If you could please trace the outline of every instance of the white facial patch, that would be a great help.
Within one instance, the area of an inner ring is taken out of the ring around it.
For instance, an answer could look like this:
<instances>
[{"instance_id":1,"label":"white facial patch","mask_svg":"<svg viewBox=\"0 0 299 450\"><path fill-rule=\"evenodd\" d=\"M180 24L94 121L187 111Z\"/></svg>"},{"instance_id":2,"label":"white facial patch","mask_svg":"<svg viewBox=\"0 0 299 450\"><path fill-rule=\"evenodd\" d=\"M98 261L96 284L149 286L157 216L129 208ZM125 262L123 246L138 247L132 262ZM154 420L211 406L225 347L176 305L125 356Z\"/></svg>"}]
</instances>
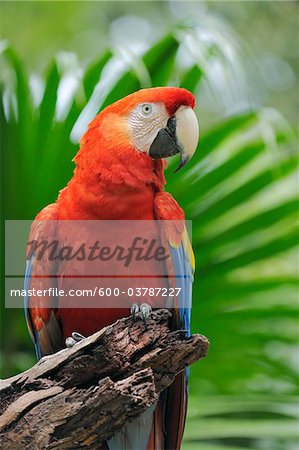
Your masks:
<instances>
[{"instance_id":1,"label":"white facial patch","mask_svg":"<svg viewBox=\"0 0 299 450\"><path fill-rule=\"evenodd\" d=\"M132 143L137 150L148 153L151 145L160 130L161 129L166 127L169 116L163 103L141 103L133 110L129 116L129 125L132 135Z\"/></svg>"}]
</instances>

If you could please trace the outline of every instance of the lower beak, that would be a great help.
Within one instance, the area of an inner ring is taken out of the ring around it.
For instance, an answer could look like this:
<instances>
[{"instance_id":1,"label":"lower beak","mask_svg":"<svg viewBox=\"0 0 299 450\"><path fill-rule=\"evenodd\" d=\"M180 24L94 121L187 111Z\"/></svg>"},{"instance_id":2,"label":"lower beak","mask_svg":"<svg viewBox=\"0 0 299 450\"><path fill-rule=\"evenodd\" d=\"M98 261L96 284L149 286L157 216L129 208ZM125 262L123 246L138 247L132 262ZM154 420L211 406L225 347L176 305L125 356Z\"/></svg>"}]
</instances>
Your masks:
<instances>
[{"instance_id":1,"label":"lower beak","mask_svg":"<svg viewBox=\"0 0 299 450\"><path fill-rule=\"evenodd\" d=\"M196 116L192 108L184 106L181 106L174 116L170 117L167 123L167 127L160 130L150 147L148 155L154 159L169 157L180 153L180 162L178 168L174 171L176 172L182 168L192 157L196 149L199 136L199 128Z\"/></svg>"}]
</instances>

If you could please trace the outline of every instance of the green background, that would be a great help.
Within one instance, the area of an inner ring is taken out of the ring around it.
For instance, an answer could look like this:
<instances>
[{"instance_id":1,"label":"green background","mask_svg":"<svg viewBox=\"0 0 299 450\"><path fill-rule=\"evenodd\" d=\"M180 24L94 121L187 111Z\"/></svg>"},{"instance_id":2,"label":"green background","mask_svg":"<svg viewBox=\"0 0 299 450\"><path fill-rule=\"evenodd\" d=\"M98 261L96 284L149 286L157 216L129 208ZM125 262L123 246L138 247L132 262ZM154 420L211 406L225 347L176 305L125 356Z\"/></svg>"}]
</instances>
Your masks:
<instances>
[{"instance_id":1,"label":"green background","mask_svg":"<svg viewBox=\"0 0 299 450\"><path fill-rule=\"evenodd\" d=\"M190 405L183 450L250 449L297 449L298 389L296 382L298 371L297 331L298 327L298 264L296 246L298 235L296 224L298 206L296 140L298 34L295 26L299 11L295 2L1 2L1 134L2 216L7 219L32 219L42 207L55 200L58 192L69 180L74 166L71 160L79 147L77 143L91 118L106 105L141 87L173 85L186 87L195 93L202 136L196 154L187 167L177 174L172 173L175 162L171 162L167 175L167 188L185 209L186 215L193 223L193 242L197 264L193 300L192 329L208 336L211 341L210 355L192 368L190 384ZM6 377L26 369L35 362L33 347L27 331L22 311L5 309L1 295L1 376Z\"/></svg>"}]
</instances>

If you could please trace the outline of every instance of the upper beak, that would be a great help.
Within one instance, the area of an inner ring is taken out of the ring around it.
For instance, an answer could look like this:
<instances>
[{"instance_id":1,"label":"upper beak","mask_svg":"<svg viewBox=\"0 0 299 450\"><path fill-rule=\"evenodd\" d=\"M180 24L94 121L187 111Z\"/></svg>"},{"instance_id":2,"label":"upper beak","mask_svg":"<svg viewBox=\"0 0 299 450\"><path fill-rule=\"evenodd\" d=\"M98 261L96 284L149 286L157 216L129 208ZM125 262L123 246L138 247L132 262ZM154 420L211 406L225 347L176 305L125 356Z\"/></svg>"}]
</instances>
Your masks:
<instances>
[{"instance_id":1,"label":"upper beak","mask_svg":"<svg viewBox=\"0 0 299 450\"><path fill-rule=\"evenodd\" d=\"M178 167L175 171L176 172L184 166L192 157L196 149L199 136L199 125L195 114L192 108L184 106L181 106L174 116L170 117L167 123L167 127L160 130L150 147L149 154L153 159L164 158L180 153L180 163Z\"/></svg>"}]
</instances>

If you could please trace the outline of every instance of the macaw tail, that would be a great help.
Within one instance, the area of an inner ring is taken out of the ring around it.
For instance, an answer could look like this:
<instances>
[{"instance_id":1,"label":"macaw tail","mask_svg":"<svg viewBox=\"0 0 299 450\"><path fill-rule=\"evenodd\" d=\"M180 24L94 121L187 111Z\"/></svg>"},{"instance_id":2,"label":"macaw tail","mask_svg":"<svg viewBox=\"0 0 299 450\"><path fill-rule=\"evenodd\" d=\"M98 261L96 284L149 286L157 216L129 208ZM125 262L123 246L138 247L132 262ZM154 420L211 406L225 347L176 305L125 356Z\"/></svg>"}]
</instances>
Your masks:
<instances>
[{"instance_id":1,"label":"macaw tail","mask_svg":"<svg viewBox=\"0 0 299 450\"><path fill-rule=\"evenodd\" d=\"M116 433L114 437L107 442L109 450L180 450L184 429L186 416L188 391L187 390L187 374L185 370L177 376L171 386L161 394L157 403L153 406L149 408L138 418L132 422L125 425L120 432Z\"/></svg>"},{"instance_id":2,"label":"macaw tail","mask_svg":"<svg viewBox=\"0 0 299 450\"><path fill-rule=\"evenodd\" d=\"M163 401L164 394L161 394L160 398L154 412L150 434L146 449L147 450L164 450L164 399Z\"/></svg>"},{"instance_id":3,"label":"macaw tail","mask_svg":"<svg viewBox=\"0 0 299 450\"><path fill-rule=\"evenodd\" d=\"M160 395L159 401L154 412L152 426L149 441L146 450L180 450L185 426L187 406L188 394L187 380L188 376L186 371L185 371L176 376L175 380L169 388Z\"/></svg>"},{"instance_id":4,"label":"macaw tail","mask_svg":"<svg viewBox=\"0 0 299 450\"><path fill-rule=\"evenodd\" d=\"M165 422L164 426L165 432L165 445L163 450L180 450L185 426L188 398L188 368L186 370L177 375L171 386L167 389L166 394L167 398L166 399Z\"/></svg>"},{"instance_id":5,"label":"macaw tail","mask_svg":"<svg viewBox=\"0 0 299 450\"><path fill-rule=\"evenodd\" d=\"M152 426L155 413L156 404L146 410L142 415L130 423L127 424L107 442L109 450L147 450Z\"/></svg>"}]
</instances>

